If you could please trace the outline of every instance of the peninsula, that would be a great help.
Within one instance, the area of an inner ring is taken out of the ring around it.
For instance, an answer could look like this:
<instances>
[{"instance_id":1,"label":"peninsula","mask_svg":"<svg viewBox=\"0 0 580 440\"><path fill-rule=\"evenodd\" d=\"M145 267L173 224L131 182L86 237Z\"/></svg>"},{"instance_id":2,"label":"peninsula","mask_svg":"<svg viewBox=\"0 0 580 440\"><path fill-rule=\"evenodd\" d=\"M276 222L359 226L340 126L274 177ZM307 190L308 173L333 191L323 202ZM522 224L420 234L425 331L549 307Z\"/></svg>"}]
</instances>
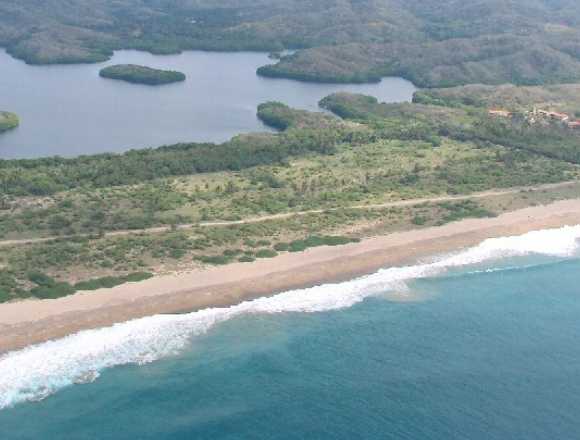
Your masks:
<instances>
[{"instance_id":1,"label":"peninsula","mask_svg":"<svg viewBox=\"0 0 580 440\"><path fill-rule=\"evenodd\" d=\"M163 85L178 82L185 81L186 77L183 73L175 71L155 69L144 66L129 64L124 64L120 65L115 65L104 68L99 73L101 77L112 79L121 80L132 83L150 85Z\"/></svg>"},{"instance_id":2,"label":"peninsula","mask_svg":"<svg viewBox=\"0 0 580 440\"><path fill-rule=\"evenodd\" d=\"M421 87L448 87L471 83L531 85L580 82L580 53L577 48L580 40L580 10L573 1L533 1L515 0L504 2L488 0L458 4L455 0L388 2L349 2L334 0L326 2L277 0L275 9L269 1L243 2L235 0L221 0L218 6L209 2L157 2L156 7L148 7L138 0L124 0L119 7L111 7L116 2L80 0L72 4L58 0L46 0L41 8L35 3L16 0L4 0L0 6L0 43L10 54L31 64L102 62L110 59L115 50L126 49L144 50L157 54L170 54L190 50L281 52L293 48L296 52L258 70L260 75L320 82L378 82L382 76L401 76Z\"/></svg>"}]
</instances>

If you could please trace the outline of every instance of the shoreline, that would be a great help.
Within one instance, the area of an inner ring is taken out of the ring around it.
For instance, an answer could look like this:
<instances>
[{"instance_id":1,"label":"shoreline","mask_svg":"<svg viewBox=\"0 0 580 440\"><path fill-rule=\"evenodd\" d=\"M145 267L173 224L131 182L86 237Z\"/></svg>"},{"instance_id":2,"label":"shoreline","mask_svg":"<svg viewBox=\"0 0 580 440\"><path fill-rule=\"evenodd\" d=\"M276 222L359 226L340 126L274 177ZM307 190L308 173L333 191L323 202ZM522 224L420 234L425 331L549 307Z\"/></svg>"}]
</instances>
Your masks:
<instances>
[{"instance_id":1,"label":"shoreline","mask_svg":"<svg viewBox=\"0 0 580 440\"><path fill-rule=\"evenodd\" d=\"M27 300L0 305L0 354L75 333L82 330L108 326L121 322L157 314L190 312L207 308L232 306L244 301L295 289L345 281L374 272L382 268L411 264L421 259L473 246L488 238L523 234L532 230L547 229L580 224L580 199L558 201L549 205L532 207L505 213L495 218L467 219L441 226L406 231L365 239L360 242L334 247L317 247L298 253L287 253L271 259L259 260L252 263L236 263L178 274L158 276L145 281L89 292L80 292L70 296L53 300Z\"/></svg>"}]
</instances>

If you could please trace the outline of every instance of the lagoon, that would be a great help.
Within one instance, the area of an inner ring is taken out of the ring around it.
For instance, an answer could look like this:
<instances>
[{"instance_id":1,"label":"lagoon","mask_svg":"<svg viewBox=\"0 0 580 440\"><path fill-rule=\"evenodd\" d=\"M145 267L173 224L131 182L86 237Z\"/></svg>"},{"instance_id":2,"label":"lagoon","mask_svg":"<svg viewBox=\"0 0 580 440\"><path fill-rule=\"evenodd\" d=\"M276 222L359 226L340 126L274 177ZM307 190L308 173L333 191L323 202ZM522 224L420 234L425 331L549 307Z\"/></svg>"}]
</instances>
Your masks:
<instances>
[{"instance_id":1,"label":"lagoon","mask_svg":"<svg viewBox=\"0 0 580 440\"><path fill-rule=\"evenodd\" d=\"M13 58L4 51L0 51L0 109L17 113L22 121L19 128L0 135L0 158L29 158L59 155L67 157L106 152L120 152L135 148L155 147L179 142L198 141L222 142L237 134L269 130L256 117L256 106L265 101L276 100L301 109L318 110L317 102L326 95L339 91L347 91L372 95L384 102L399 102L410 101L415 90L413 84L401 78L386 78L375 84L314 84L282 79L263 78L256 75L256 68L272 62L266 54L250 52L232 53L219 53L192 51L176 55L162 56L136 51L118 51L107 63L72 65L32 66ZM158 87L125 83L99 77L99 70L113 64L138 64L155 68L181 71L187 75L187 81Z\"/></svg>"}]
</instances>

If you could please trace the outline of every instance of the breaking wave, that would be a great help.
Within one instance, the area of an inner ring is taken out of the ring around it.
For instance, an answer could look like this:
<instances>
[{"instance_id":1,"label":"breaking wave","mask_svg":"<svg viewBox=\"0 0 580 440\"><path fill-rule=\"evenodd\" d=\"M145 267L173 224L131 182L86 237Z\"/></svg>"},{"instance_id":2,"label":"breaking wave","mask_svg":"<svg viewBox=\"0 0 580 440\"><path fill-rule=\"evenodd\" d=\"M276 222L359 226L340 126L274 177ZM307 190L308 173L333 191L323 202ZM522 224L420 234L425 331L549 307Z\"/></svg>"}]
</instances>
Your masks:
<instances>
[{"instance_id":1,"label":"breaking wave","mask_svg":"<svg viewBox=\"0 0 580 440\"><path fill-rule=\"evenodd\" d=\"M319 312L347 308L369 297L391 290L404 290L408 280L439 275L450 269L506 258L536 254L563 257L572 257L578 249L580 226L532 232L519 236L489 239L472 248L417 265L384 269L370 275L347 282L291 291L242 303L228 308L213 308L181 315L159 315L130 321L105 328L85 331L57 340L51 341L0 356L0 410L22 402L40 400L67 386L95 380L103 369L126 364L145 364L161 358L177 354L187 346L192 337L205 333L215 325L237 316L245 314L266 314L296 312Z\"/></svg>"}]
</instances>

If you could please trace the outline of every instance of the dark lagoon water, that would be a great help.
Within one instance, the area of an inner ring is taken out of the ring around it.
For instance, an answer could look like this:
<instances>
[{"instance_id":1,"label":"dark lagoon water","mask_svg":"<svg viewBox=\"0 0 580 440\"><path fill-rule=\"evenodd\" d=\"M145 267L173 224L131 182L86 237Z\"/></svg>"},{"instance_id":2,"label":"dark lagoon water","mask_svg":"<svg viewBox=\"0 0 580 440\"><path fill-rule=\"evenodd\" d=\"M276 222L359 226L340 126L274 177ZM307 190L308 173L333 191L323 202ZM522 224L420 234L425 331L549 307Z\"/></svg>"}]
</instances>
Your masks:
<instances>
[{"instance_id":1,"label":"dark lagoon water","mask_svg":"<svg viewBox=\"0 0 580 440\"><path fill-rule=\"evenodd\" d=\"M102 64L42 66L29 66L0 50L0 110L13 111L21 116L21 126L16 130L0 135L0 158L42 157L52 155L73 156L83 154L124 151L131 148L152 147L184 141L224 141L239 133L268 130L255 116L257 104L271 100L279 100L297 108L317 110L317 101L331 93L342 90L372 95L385 102L409 101L415 89L411 83L399 78L385 78L380 84L348 85L315 84L279 79L260 78L255 73L257 68L272 61L263 53L230 53L186 52L180 55L158 56L136 51L117 51L112 60ZM98 77L101 67L120 63L132 63L185 72L188 77L187 82L158 87L132 84Z\"/></svg>"},{"instance_id":2,"label":"dark lagoon water","mask_svg":"<svg viewBox=\"0 0 580 440\"><path fill-rule=\"evenodd\" d=\"M487 241L474 248L424 264L385 270L363 279L282 294L228 309L216 309L184 315L149 318L83 334L0 359L0 436L1 440L87 439L253 439L572 440L580 438L580 261L578 257L579 226ZM49 396L38 403L26 400ZM93 380L86 384L69 384Z\"/></svg>"}]
</instances>

